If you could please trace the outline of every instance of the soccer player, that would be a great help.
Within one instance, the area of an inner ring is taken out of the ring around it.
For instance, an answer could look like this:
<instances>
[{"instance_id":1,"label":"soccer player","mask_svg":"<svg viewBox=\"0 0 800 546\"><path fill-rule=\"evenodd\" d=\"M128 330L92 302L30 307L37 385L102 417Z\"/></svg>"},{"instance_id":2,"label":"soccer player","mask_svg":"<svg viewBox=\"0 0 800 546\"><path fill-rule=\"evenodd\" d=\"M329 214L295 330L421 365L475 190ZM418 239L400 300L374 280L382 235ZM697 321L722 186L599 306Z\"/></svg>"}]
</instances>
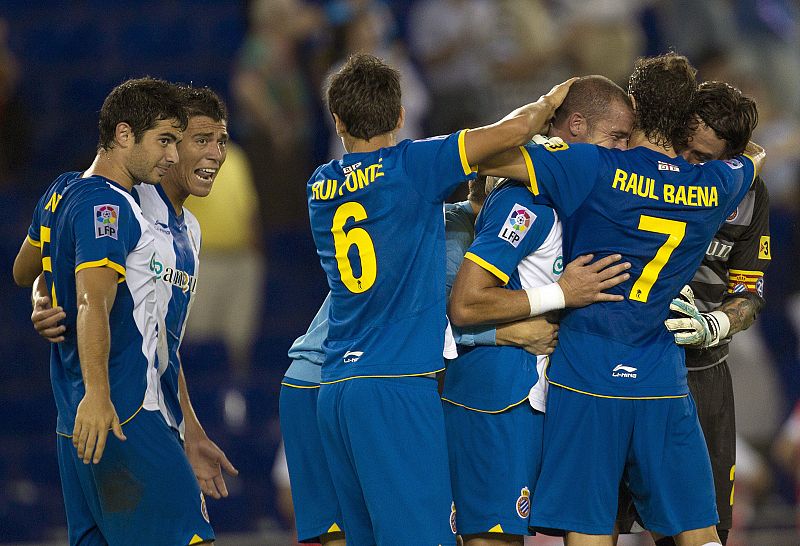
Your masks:
<instances>
[{"instance_id":1,"label":"soccer player","mask_svg":"<svg viewBox=\"0 0 800 546\"><path fill-rule=\"evenodd\" d=\"M551 358L542 469L533 499L532 526L566 530L568 545L612 544L619 483L624 476L646 528L664 535L677 535L677 544L694 546L720 543L714 526L717 521L710 464L694 405L688 393L683 352L663 326L671 299L691 277L716 230L746 194L757 170L753 160L743 155L729 161L691 165L673 151L686 145L691 130L690 115L697 88L693 69L685 57L671 54L637 61L629 86L636 116L628 151L608 150L594 145L557 143L525 145L513 160L514 168L491 169L513 156L504 154L484 165L487 173L527 179L534 196L553 206L564 222L564 259L592 252L599 258L618 252L631 262L631 279L610 290L625 299L566 311L560 324L559 343Z\"/></svg>"},{"instance_id":2,"label":"soccer player","mask_svg":"<svg viewBox=\"0 0 800 546\"><path fill-rule=\"evenodd\" d=\"M448 365L443 396L451 475L455 500L457 527L466 545L523 544L523 535L529 534L530 496L535 487L541 458L546 389L543 370L552 347L537 357L515 347L477 347L470 351L462 348L460 357ZM476 236L459 271L449 305L449 315L455 326L474 327L487 322L517 320L530 316L528 307L515 313L502 298L508 290L552 290L555 282L585 290L585 299L578 301L571 294L568 298L573 306L587 304L604 297L600 292L614 285L605 281L616 271L624 273L626 263L614 266L596 281L594 269L604 262L581 266L589 260L579 258L564 269L561 245L561 225L553 209L535 204L533 195L522 185L506 180L490 194L476 224ZM633 112L626 92L603 76L589 76L576 80L556 114L547 136L560 136L568 142L586 142L625 149L633 124ZM617 284L628 278L624 274L616 278Z\"/></svg>"},{"instance_id":3,"label":"soccer player","mask_svg":"<svg viewBox=\"0 0 800 546\"><path fill-rule=\"evenodd\" d=\"M573 81L560 85L534 103L523 106L493 125L420 141L395 142L395 131L404 124L398 73L371 55L355 55L331 78L327 92L328 105L347 153L343 158L318 167L308 182L309 212L314 239L331 291L329 334L324 343L325 354L318 403L318 417L323 444L342 511L346 537L353 544L455 544L449 521L452 502L442 412L434 374L441 370L445 328L445 269L442 203L455 187L475 176L472 166L502 151L525 143L547 123Z\"/></svg>"},{"instance_id":4,"label":"soccer player","mask_svg":"<svg viewBox=\"0 0 800 546\"><path fill-rule=\"evenodd\" d=\"M730 337L749 327L764 304L764 274L771 261L770 244L768 191L759 175L741 202L725 221L706 249L705 257L690 284L695 306L676 302L683 317L667 319L667 327L675 332L675 342L685 347L689 389L695 402L699 419L708 448L715 485L717 509L720 519L716 529L724 545L731 527L736 449L735 414L732 381L727 361ZM695 109L698 127L681 154L689 163L701 163L717 159L730 159L744 151L751 127L755 125L757 112L755 103L735 88L723 82L710 81L699 85ZM665 537L656 543L660 545L675 544L671 537Z\"/></svg>"},{"instance_id":5,"label":"soccer player","mask_svg":"<svg viewBox=\"0 0 800 546\"><path fill-rule=\"evenodd\" d=\"M53 306L64 308L64 341L51 346L51 373L58 414L58 455L71 545L89 543L174 545L212 542L214 538L202 494L176 434L168 425L160 410L159 367L168 365L158 356L158 311L154 236L131 192L134 183L158 184L178 159L177 144L187 123L181 92L172 84L150 78L125 81L109 94L100 110L98 155L87 171L66 173L57 178L39 201L28 234L14 263L14 278L19 285L30 285L42 269Z\"/></svg>"},{"instance_id":6,"label":"soccer player","mask_svg":"<svg viewBox=\"0 0 800 546\"><path fill-rule=\"evenodd\" d=\"M177 147L180 161L169 169L159 185L141 184L134 186L133 193L152 228L156 243L156 256L152 264L159 276L157 299L160 311L159 315L166 327L159 330L166 343L167 355L159 355L161 361L170 365L158 366L164 396L159 400L162 412L169 425L180 434L188 458L203 492L218 499L228 494L222 470L234 476L238 473L217 445L208 438L194 411L188 392L179 352L186 321L196 290L201 238L200 226L190 211L183 206L189 195L208 197L218 172L226 158L227 132L227 111L224 103L210 88L181 87L189 122ZM56 343L63 340L64 326L58 324L65 316L61 307L53 308L46 292L38 292L44 287L37 282L34 286L34 309L32 320L36 329L48 340Z\"/></svg>"}]
</instances>

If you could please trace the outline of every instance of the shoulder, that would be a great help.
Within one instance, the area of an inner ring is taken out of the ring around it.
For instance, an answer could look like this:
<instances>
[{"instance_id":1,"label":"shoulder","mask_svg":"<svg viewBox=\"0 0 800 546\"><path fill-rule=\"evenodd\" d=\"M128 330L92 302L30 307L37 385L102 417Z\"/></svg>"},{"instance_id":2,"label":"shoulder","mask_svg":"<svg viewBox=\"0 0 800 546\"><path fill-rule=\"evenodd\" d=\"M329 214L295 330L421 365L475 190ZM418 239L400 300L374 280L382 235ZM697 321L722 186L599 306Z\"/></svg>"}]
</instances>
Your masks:
<instances>
[{"instance_id":1,"label":"shoulder","mask_svg":"<svg viewBox=\"0 0 800 546\"><path fill-rule=\"evenodd\" d=\"M198 220L190 210L184 206L183 211L184 217L184 221L188 229L194 234L200 234L201 230L201 227Z\"/></svg>"}]
</instances>

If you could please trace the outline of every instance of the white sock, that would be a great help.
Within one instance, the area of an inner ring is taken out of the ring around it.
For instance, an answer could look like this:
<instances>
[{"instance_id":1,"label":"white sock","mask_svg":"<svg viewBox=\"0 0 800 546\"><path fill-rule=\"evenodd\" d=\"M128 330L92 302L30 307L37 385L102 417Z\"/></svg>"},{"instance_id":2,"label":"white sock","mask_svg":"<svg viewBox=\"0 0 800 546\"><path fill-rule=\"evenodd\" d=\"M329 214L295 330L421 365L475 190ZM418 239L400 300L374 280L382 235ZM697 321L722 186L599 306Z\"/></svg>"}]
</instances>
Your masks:
<instances>
[{"instance_id":1,"label":"white sock","mask_svg":"<svg viewBox=\"0 0 800 546\"><path fill-rule=\"evenodd\" d=\"M721 543L717 542L709 542L702 545L703 546L722 546Z\"/></svg>"}]
</instances>

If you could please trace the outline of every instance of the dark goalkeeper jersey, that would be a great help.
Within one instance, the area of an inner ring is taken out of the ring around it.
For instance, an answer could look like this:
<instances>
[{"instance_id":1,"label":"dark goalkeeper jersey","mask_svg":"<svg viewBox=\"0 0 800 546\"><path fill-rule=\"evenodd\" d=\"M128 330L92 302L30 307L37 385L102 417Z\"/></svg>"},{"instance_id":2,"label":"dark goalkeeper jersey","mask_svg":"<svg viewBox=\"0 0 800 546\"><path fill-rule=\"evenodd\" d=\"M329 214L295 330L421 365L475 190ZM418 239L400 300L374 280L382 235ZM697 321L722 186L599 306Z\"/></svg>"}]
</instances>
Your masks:
<instances>
[{"instance_id":1,"label":"dark goalkeeper jersey","mask_svg":"<svg viewBox=\"0 0 800 546\"><path fill-rule=\"evenodd\" d=\"M761 177L757 177L752 186L735 211L730 214L709 245L702 263L691 282L698 308L702 312L714 311L730 298L744 297L752 300L759 311L764 304L764 274L771 261L768 191ZM718 364L727 357L729 340L723 340L720 345L706 349L686 349L686 364L689 369L704 369Z\"/></svg>"}]
</instances>

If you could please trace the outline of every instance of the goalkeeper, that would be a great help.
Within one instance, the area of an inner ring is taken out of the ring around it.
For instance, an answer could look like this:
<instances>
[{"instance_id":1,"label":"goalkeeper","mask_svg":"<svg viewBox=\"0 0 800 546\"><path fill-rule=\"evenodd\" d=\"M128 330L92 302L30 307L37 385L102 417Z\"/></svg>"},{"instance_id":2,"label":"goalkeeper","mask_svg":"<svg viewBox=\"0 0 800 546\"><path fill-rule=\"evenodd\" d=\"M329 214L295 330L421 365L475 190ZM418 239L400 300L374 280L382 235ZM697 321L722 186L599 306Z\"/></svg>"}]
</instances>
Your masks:
<instances>
[{"instance_id":1,"label":"goalkeeper","mask_svg":"<svg viewBox=\"0 0 800 546\"><path fill-rule=\"evenodd\" d=\"M758 176L739 206L727 219L709 245L705 257L691 283L672 304L670 318L664 324L674 333L676 342L685 346L689 388L697 406L698 416L708 447L714 479L719 517L718 532L724 545L732 525L733 488L735 467L735 421L733 391L730 371L727 363L728 343L733 335L749 327L764 304L764 273L771 259L767 189L762 179ZM699 127L682 156L693 163L729 158L743 151L746 144L733 122L738 117L732 114L749 108L755 115L751 100L729 85L719 82L705 82L699 88L697 112ZM674 544L669 536L657 542L658 546Z\"/></svg>"}]
</instances>

